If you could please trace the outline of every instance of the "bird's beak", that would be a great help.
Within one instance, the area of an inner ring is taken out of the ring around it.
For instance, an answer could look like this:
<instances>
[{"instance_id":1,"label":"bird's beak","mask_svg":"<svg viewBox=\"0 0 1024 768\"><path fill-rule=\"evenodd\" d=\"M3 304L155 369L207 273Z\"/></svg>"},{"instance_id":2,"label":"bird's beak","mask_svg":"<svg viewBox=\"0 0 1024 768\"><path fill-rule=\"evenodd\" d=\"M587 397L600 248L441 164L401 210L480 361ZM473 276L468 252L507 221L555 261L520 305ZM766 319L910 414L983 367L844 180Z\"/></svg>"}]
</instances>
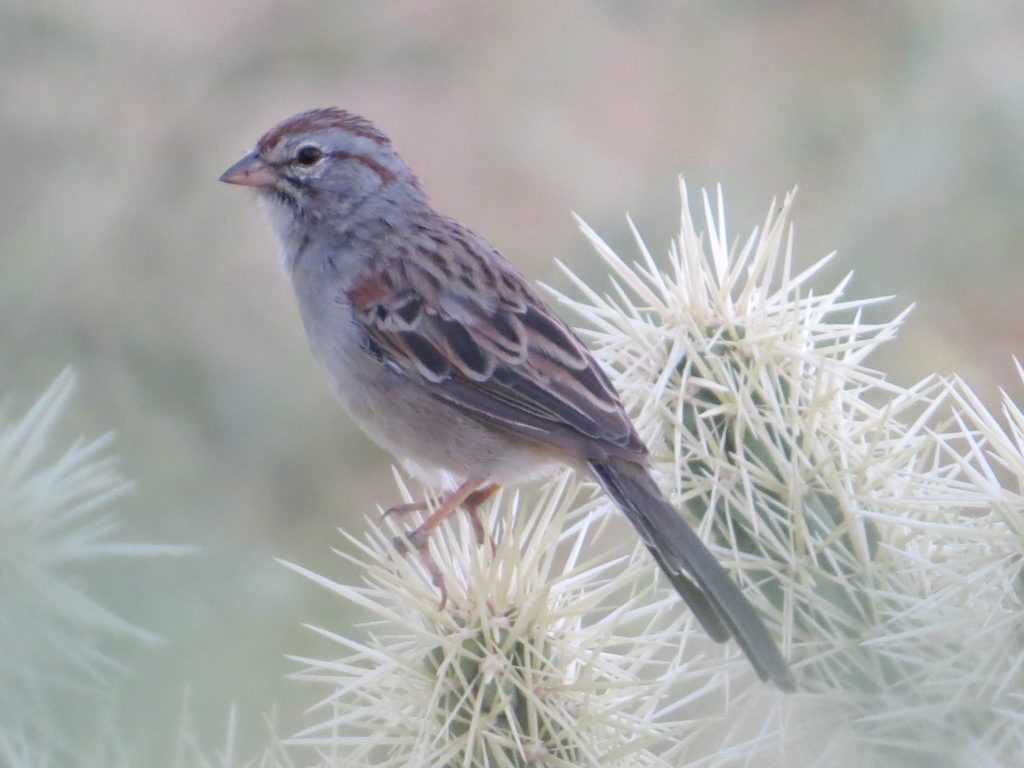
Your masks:
<instances>
[{"instance_id":1,"label":"bird's beak","mask_svg":"<svg viewBox=\"0 0 1024 768\"><path fill-rule=\"evenodd\" d=\"M277 183L278 177L275 172L255 151L242 158L221 175L219 180L226 183L259 188L269 187Z\"/></svg>"}]
</instances>

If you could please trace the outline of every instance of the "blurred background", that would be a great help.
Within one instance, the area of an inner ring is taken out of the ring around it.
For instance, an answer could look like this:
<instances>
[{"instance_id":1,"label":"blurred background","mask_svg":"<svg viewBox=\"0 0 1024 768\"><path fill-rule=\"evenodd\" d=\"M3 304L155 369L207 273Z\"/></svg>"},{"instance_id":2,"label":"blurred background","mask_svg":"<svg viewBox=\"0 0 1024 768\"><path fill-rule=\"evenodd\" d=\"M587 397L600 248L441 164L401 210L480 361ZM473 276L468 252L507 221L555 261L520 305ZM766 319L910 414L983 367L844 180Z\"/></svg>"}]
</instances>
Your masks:
<instances>
[{"instance_id":1,"label":"blurred background","mask_svg":"<svg viewBox=\"0 0 1024 768\"><path fill-rule=\"evenodd\" d=\"M281 0L16 2L0 4L0 390L15 411L22 409L69 363L81 372L81 388L65 431L68 438L115 430L123 474L138 481L135 493L122 503L126 539L200 546L191 558L128 562L90 573L94 595L166 641L157 647L128 643L119 652L129 669L78 713L84 730L104 711L133 748L156 751L172 743L184 695L202 737L221 734L230 704L237 703L243 731L255 731L275 701L282 733L293 731L316 693L282 678L299 667L284 655L328 653L300 622L345 631L358 616L339 615L339 602L273 562L277 556L339 579L357 578L329 548L344 544L334 529L364 530L377 507L397 501L389 460L346 420L309 352L272 239L246 193L217 183L217 177L279 119L313 106L338 105L369 116L389 133L440 209L482 233L532 277L565 287L552 262L556 257L604 287L595 259L569 216L576 210L627 258L635 254L623 216L629 210L655 253L663 253L678 223L677 174L684 174L692 190L722 182L733 237L745 236L777 197L797 184L796 257L802 266L835 249L840 255L817 285L827 288L852 268L854 297L896 294L886 313L917 303L901 338L873 362L903 385L934 372L963 374L991 402L999 386L1016 387L1011 359L1024 341L1018 294L1024 278L1024 4L1010 0L891 2L525 2L291 3Z\"/></svg>"}]
</instances>

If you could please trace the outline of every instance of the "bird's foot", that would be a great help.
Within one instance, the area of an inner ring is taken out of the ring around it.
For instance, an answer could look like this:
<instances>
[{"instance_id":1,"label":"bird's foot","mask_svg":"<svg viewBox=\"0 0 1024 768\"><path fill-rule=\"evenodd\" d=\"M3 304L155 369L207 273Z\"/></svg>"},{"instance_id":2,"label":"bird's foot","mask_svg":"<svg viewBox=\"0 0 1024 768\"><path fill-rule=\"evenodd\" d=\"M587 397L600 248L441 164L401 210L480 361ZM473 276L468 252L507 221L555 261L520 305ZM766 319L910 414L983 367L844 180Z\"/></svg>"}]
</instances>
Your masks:
<instances>
[{"instance_id":1,"label":"bird's foot","mask_svg":"<svg viewBox=\"0 0 1024 768\"><path fill-rule=\"evenodd\" d=\"M396 551L403 555L408 554L410 547L418 552L421 562L429 575L432 583L440 592L441 598L438 610L442 610L447 603L448 593L441 570L429 549L429 539L431 532L461 506L469 515L478 543L483 543L486 535L478 511L479 506L497 490L498 486L493 484L481 488L482 481L472 477L440 502L439 507L419 526L404 536L395 537L393 541ZM385 511L385 516L394 514L402 515L415 511L421 511L428 507L428 501L398 505Z\"/></svg>"},{"instance_id":2,"label":"bird's foot","mask_svg":"<svg viewBox=\"0 0 1024 768\"><path fill-rule=\"evenodd\" d=\"M487 539L486 533L479 512L479 507L492 497L499 487L497 484L491 484L471 493L462 503L462 508L469 516L478 545L483 545ZM492 555L496 550L495 544L492 539L491 543Z\"/></svg>"},{"instance_id":3,"label":"bird's foot","mask_svg":"<svg viewBox=\"0 0 1024 768\"><path fill-rule=\"evenodd\" d=\"M438 590L440 594L440 600L437 611L442 611L447 603L448 593L443 574L429 548L429 530L424 531L422 525L403 536L396 536L393 540L394 548L403 556L409 554L410 546L417 551L421 562L430 577L431 582Z\"/></svg>"},{"instance_id":4,"label":"bird's foot","mask_svg":"<svg viewBox=\"0 0 1024 768\"><path fill-rule=\"evenodd\" d=\"M392 516L403 517L411 513L426 511L432 504L436 504L438 500L429 498L421 501L399 504L384 510L381 517L385 519Z\"/></svg>"}]
</instances>

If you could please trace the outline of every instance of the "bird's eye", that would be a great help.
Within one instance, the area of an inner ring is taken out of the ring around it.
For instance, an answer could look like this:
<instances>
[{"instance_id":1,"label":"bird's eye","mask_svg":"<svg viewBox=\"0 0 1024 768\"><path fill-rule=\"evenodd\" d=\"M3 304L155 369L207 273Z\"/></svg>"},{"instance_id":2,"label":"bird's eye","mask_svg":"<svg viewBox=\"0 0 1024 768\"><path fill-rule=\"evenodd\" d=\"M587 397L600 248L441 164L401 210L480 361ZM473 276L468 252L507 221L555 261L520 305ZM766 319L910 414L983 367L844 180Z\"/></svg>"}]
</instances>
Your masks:
<instances>
[{"instance_id":1,"label":"bird's eye","mask_svg":"<svg viewBox=\"0 0 1024 768\"><path fill-rule=\"evenodd\" d=\"M300 148L296 154L295 158L298 163L303 166L309 167L314 165L322 159L323 153L319 147L312 145L307 145Z\"/></svg>"}]
</instances>

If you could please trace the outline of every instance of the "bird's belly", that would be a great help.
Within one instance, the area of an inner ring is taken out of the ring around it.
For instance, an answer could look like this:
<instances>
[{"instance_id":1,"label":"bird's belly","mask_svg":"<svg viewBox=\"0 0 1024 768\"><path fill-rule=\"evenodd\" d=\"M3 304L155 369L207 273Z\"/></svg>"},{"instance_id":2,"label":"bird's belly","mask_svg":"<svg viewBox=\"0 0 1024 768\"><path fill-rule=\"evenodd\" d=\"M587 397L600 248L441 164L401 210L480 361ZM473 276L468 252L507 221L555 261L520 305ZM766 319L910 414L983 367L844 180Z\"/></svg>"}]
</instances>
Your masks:
<instances>
[{"instance_id":1,"label":"bird's belly","mask_svg":"<svg viewBox=\"0 0 1024 768\"><path fill-rule=\"evenodd\" d=\"M334 333L328 341L311 337L315 353L327 370L335 393L350 416L370 438L403 462L426 483L441 486L472 477L501 484L514 484L546 476L565 463L566 458L550 448L530 443L490 429L451 406L431 396L425 386L386 366L365 349L361 340ZM448 472L452 477L445 478L440 472Z\"/></svg>"},{"instance_id":2,"label":"bird's belly","mask_svg":"<svg viewBox=\"0 0 1024 768\"><path fill-rule=\"evenodd\" d=\"M548 449L500 435L453 408L433 398L426 392L410 388L407 382L396 384L385 377L378 377L361 388L348 388L341 396L348 412L365 433L428 482L438 485L436 471L440 470L451 474L456 481L474 477L501 484L513 484L533 479L564 463ZM401 374L391 374L392 378L399 379Z\"/></svg>"}]
</instances>

